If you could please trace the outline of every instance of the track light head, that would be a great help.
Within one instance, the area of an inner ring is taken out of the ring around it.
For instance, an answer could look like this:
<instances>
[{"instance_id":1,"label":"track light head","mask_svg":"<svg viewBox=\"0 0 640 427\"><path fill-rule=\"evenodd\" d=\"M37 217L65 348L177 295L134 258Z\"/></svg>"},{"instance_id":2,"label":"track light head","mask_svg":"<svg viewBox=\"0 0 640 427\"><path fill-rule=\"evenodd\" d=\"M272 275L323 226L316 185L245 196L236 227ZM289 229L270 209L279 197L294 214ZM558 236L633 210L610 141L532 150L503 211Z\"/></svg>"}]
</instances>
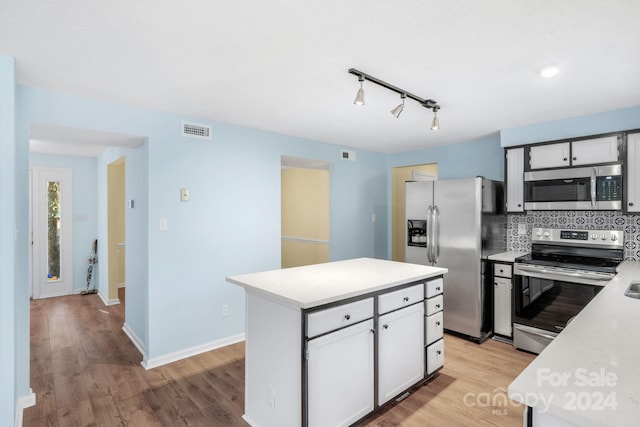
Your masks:
<instances>
[{"instance_id":1,"label":"track light head","mask_svg":"<svg viewBox=\"0 0 640 427\"><path fill-rule=\"evenodd\" d=\"M401 96L402 102L394 108L391 110L391 114L398 118L402 112L404 108L406 96L407 95L403 93Z\"/></svg>"},{"instance_id":2,"label":"track light head","mask_svg":"<svg viewBox=\"0 0 640 427\"><path fill-rule=\"evenodd\" d=\"M365 96L363 86L363 82L365 79L363 75L359 76L360 87L357 92L357 94L354 100L354 104L357 105L365 105Z\"/></svg>"},{"instance_id":3,"label":"track light head","mask_svg":"<svg viewBox=\"0 0 640 427\"><path fill-rule=\"evenodd\" d=\"M440 129L439 122L439 120L437 116L437 112L439 109L439 107L433 107L434 115L431 125L431 130L432 130L436 131Z\"/></svg>"}]
</instances>

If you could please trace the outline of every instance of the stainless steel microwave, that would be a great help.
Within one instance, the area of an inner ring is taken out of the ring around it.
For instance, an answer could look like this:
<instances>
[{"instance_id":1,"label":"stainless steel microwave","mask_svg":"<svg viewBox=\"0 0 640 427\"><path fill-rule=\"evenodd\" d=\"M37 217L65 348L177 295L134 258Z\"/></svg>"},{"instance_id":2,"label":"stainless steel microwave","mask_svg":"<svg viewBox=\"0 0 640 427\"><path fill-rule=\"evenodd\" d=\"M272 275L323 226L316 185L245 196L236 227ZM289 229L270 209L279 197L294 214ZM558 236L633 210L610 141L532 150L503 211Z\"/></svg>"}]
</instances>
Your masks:
<instances>
[{"instance_id":1,"label":"stainless steel microwave","mask_svg":"<svg viewBox=\"0 0 640 427\"><path fill-rule=\"evenodd\" d=\"M525 210L622 210L622 166L618 164L590 167L554 169L528 172L524 173L524 188Z\"/></svg>"}]
</instances>

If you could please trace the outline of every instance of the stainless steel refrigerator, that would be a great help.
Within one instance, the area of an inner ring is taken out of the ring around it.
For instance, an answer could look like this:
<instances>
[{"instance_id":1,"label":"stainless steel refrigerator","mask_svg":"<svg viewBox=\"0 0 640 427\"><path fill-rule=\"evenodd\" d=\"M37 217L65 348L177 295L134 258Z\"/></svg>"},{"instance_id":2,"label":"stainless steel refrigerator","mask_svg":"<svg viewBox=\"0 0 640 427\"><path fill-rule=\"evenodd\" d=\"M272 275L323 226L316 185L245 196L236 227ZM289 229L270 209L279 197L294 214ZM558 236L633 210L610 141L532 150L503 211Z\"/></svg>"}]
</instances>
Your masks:
<instances>
[{"instance_id":1,"label":"stainless steel refrigerator","mask_svg":"<svg viewBox=\"0 0 640 427\"><path fill-rule=\"evenodd\" d=\"M445 276L444 299L444 328L456 332L480 342L490 336L493 330L492 306L493 294L490 271L487 267L487 256L506 250L506 216L504 212L504 183L480 178L416 182L405 182L405 210L407 225L405 244L405 262L449 268Z\"/></svg>"}]
</instances>

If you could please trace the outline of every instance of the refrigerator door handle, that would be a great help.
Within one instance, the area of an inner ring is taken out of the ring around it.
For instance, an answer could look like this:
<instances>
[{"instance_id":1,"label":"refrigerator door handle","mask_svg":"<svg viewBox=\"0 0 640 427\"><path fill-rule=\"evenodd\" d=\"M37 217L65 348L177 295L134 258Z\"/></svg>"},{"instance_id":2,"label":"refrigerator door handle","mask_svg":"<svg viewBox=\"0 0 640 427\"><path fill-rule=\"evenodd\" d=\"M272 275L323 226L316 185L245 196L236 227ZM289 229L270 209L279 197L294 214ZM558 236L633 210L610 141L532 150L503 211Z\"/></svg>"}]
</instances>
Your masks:
<instances>
[{"instance_id":1,"label":"refrigerator door handle","mask_svg":"<svg viewBox=\"0 0 640 427\"><path fill-rule=\"evenodd\" d=\"M434 206L433 209L432 232L432 256L433 262L435 265L438 261L439 253L439 210L437 206Z\"/></svg>"},{"instance_id":2,"label":"refrigerator door handle","mask_svg":"<svg viewBox=\"0 0 640 427\"><path fill-rule=\"evenodd\" d=\"M433 263L432 248L432 220L433 208L430 204L427 209L426 225L427 239L427 259L428 263Z\"/></svg>"}]
</instances>

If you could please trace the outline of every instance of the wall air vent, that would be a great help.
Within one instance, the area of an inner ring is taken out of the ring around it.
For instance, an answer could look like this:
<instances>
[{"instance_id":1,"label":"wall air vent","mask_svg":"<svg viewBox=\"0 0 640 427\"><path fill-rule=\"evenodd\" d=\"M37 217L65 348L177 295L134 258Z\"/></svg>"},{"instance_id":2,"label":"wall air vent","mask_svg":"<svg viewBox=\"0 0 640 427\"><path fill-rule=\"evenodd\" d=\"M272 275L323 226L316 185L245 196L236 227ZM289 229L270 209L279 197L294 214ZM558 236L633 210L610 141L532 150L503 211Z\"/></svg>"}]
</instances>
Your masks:
<instances>
[{"instance_id":1,"label":"wall air vent","mask_svg":"<svg viewBox=\"0 0 640 427\"><path fill-rule=\"evenodd\" d=\"M189 137L212 140L212 127L207 125L199 124L190 122L182 121L182 136Z\"/></svg>"}]
</instances>

